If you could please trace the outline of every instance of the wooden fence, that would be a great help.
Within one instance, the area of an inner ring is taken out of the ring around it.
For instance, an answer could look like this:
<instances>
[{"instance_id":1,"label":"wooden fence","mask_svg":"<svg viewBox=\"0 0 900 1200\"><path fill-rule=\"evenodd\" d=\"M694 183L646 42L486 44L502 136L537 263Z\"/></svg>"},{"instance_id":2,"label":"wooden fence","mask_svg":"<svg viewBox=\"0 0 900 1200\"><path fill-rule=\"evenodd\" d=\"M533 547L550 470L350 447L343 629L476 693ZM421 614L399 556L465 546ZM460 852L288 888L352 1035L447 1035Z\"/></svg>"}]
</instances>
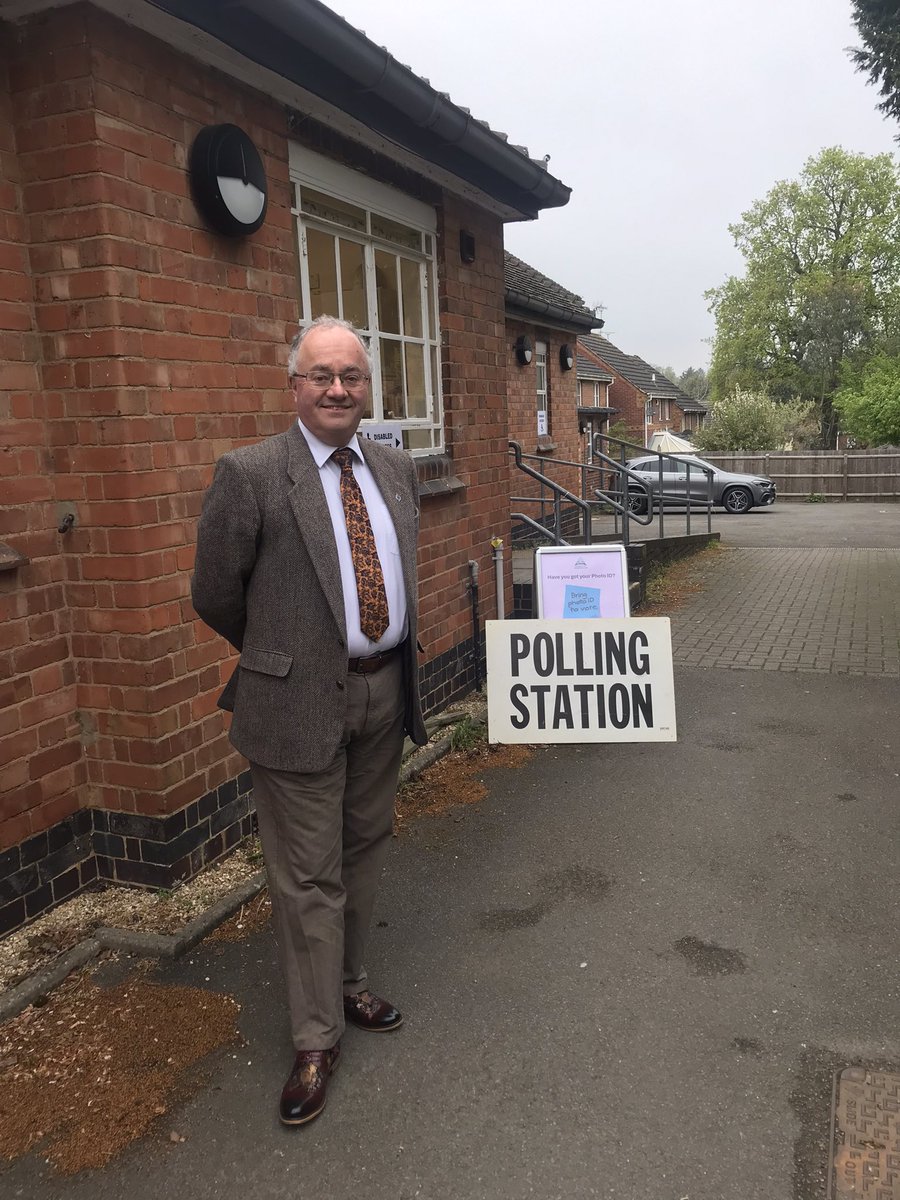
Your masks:
<instances>
[{"instance_id":1,"label":"wooden fence","mask_svg":"<svg viewBox=\"0 0 900 1200\"><path fill-rule=\"evenodd\" d=\"M726 470L764 475L776 481L779 499L804 501L812 497L841 501L900 501L900 449L889 448L872 450L839 452L834 451L727 453L703 455L712 463Z\"/></svg>"}]
</instances>

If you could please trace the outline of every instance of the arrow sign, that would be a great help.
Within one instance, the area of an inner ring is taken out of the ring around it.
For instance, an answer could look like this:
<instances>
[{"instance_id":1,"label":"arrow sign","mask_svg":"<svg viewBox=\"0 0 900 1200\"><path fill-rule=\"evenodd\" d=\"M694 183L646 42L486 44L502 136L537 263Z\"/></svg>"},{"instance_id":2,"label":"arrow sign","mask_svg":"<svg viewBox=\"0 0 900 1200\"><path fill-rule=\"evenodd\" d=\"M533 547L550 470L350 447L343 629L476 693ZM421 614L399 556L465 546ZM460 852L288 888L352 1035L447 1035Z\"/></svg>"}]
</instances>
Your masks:
<instances>
[{"instance_id":1,"label":"arrow sign","mask_svg":"<svg viewBox=\"0 0 900 1200\"><path fill-rule=\"evenodd\" d=\"M391 446L397 448L402 448L402 426L398 421L388 423L369 423L361 424L358 430L359 436L383 445Z\"/></svg>"}]
</instances>

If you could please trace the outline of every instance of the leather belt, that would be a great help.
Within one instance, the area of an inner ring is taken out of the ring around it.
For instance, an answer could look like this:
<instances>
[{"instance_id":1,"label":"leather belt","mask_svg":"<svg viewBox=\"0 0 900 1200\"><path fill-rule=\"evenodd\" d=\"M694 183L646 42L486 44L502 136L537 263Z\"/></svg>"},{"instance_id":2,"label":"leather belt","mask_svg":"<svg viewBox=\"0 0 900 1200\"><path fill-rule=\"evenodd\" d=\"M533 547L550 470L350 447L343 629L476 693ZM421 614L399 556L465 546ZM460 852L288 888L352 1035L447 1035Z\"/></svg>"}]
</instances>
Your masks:
<instances>
[{"instance_id":1,"label":"leather belt","mask_svg":"<svg viewBox=\"0 0 900 1200\"><path fill-rule=\"evenodd\" d=\"M348 660L348 673L368 674L376 672L393 660L399 652L399 646L368 657L352 658Z\"/></svg>"}]
</instances>

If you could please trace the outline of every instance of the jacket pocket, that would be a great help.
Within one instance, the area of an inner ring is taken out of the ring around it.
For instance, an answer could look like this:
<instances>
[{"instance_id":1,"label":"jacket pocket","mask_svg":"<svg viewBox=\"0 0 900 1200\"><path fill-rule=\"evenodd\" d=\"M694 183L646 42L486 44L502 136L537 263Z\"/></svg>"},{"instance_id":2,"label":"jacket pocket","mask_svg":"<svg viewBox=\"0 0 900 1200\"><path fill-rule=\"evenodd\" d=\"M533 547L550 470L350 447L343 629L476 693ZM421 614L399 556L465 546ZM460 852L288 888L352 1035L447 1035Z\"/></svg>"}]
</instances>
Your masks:
<instances>
[{"instance_id":1,"label":"jacket pocket","mask_svg":"<svg viewBox=\"0 0 900 1200\"><path fill-rule=\"evenodd\" d=\"M242 649L239 666L243 670L248 670L278 677L286 677L293 663L293 656L279 652L262 649L245 645Z\"/></svg>"}]
</instances>

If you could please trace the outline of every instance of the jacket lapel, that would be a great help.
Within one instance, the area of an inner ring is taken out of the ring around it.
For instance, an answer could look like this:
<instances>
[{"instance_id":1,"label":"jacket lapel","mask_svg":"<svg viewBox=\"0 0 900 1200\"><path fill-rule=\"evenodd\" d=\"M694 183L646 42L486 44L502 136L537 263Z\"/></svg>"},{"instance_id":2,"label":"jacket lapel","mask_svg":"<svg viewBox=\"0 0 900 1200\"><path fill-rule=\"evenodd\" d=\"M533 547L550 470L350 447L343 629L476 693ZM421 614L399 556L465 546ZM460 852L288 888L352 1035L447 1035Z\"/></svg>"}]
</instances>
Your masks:
<instances>
[{"instance_id":1,"label":"jacket lapel","mask_svg":"<svg viewBox=\"0 0 900 1200\"><path fill-rule=\"evenodd\" d=\"M294 485L288 495L294 515L322 589L339 629L346 641L347 634L339 563L332 528L332 523L317 467L302 432L295 423L288 433L288 474Z\"/></svg>"}]
</instances>

